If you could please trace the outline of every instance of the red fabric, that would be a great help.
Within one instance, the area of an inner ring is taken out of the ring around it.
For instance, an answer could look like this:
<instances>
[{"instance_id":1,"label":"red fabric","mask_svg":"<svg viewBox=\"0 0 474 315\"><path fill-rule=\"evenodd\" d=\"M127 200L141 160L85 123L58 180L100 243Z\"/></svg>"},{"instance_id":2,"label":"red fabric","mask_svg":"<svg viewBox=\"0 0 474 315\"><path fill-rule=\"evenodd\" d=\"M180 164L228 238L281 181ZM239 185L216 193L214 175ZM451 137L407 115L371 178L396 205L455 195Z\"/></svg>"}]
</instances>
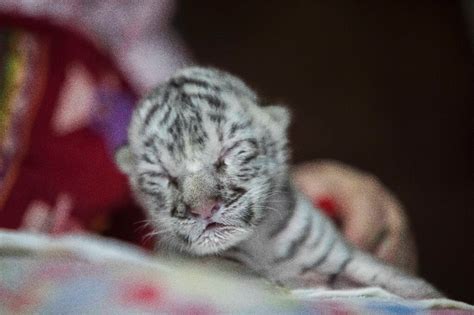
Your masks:
<instances>
[{"instance_id":1,"label":"red fabric","mask_svg":"<svg viewBox=\"0 0 474 315\"><path fill-rule=\"evenodd\" d=\"M327 196L322 196L314 200L314 206L322 210L330 217L336 217L337 215L337 206L335 201L333 197Z\"/></svg>"},{"instance_id":2,"label":"red fabric","mask_svg":"<svg viewBox=\"0 0 474 315\"><path fill-rule=\"evenodd\" d=\"M96 80L112 73L119 79L121 88L135 95L109 58L97 50L90 42L68 30L49 25L47 21L34 20L0 15L0 29L12 28L25 30L36 35L48 44L46 82L31 132L29 143L22 144L27 146L24 158L11 190L4 205L0 205L0 227L18 228L28 206L35 200L40 200L48 204L54 205L60 193L68 193L74 201L73 216L78 219L84 228L114 235L114 233L130 240L139 241L136 222L141 220L141 213L131 200L126 179L118 170L105 146L103 136L91 128L85 127L65 135L59 135L51 129L51 120L58 103L58 96L64 84L66 70L73 63L79 63L85 67ZM119 223L120 227L114 227L115 220Z\"/></svg>"}]
</instances>

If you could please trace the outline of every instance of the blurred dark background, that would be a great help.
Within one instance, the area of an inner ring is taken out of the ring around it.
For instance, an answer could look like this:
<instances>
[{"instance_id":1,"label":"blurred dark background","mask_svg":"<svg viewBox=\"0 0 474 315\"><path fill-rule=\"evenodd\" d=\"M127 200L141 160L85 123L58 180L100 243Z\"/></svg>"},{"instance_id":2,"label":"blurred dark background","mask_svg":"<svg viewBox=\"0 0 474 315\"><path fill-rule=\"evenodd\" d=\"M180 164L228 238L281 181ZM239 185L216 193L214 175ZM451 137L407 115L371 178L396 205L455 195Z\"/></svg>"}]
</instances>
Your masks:
<instances>
[{"instance_id":1,"label":"blurred dark background","mask_svg":"<svg viewBox=\"0 0 474 315\"><path fill-rule=\"evenodd\" d=\"M242 77L261 94L272 100L285 103L293 110L294 118L291 133L295 162L321 158L336 159L373 173L398 195L407 208L419 247L421 274L454 298L473 303L474 299L474 192L473 141L474 69L468 17L469 2L443 1L282 1L180 1L175 23L199 64L218 66Z\"/></svg>"}]
</instances>

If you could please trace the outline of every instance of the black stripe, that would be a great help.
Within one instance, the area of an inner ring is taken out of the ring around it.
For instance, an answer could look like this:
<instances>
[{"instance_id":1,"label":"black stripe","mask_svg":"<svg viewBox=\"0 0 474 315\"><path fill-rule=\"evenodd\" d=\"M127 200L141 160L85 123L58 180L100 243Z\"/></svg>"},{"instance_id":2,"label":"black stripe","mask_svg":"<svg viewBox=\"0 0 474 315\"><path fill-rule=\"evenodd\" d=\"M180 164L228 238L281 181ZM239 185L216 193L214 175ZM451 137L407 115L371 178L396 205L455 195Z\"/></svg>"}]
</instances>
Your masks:
<instances>
[{"instance_id":1,"label":"black stripe","mask_svg":"<svg viewBox=\"0 0 474 315\"><path fill-rule=\"evenodd\" d=\"M225 105L222 101L222 100L215 96L210 94L202 94L198 93L200 94L191 94L188 96L193 97L197 97L200 99L204 100L212 107L217 108L221 108L225 107Z\"/></svg>"},{"instance_id":2,"label":"black stripe","mask_svg":"<svg viewBox=\"0 0 474 315\"><path fill-rule=\"evenodd\" d=\"M142 156L142 159L146 162L150 164L153 164L153 162L150 158L145 152Z\"/></svg>"},{"instance_id":3,"label":"black stripe","mask_svg":"<svg viewBox=\"0 0 474 315\"><path fill-rule=\"evenodd\" d=\"M317 247L317 246L322 240L328 226L329 225L327 221L323 221L322 223L321 230L317 236L317 237L309 246L313 247Z\"/></svg>"},{"instance_id":4,"label":"black stripe","mask_svg":"<svg viewBox=\"0 0 474 315\"><path fill-rule=\"evenodd\" d=\"M159 201L163 199L163 194L160 189L160 185L157 183L150 181L153 179L150 179L156 175L158 176L162 176L163 175L158 175L158 173L152 172L149 172L154 174L143 174L138 177L138 187L140 191L146 194L154 197ZM145 178L148 177L150 178Z\"/></svg>"},{"instance_id":5,"label":"black stripe","mask_svg":"<svg viewBox=\"0 0 474 315\"><path fill-rule=\"evenodd\" d=\"M231 249L227 250L225 256L223 257L227 259L231 259L235 260L240 263L245 263L245 261L251 260L254 258L248 252L241 248L233 247ZM239 259L239 255L241 258L243 259Z\"/></svg>"},{"instance_id":6,"label":"black stripe","mask_svg":"<svg viewBox=\"0 0 474 315\"><path fill-rule=\"evenodd\" d=\"M282 197L283 196L287 196L287 205L282 209L287 209L286 215L274 228L269 234L269 237L272 238L276 237L280 232L285 230L287 227L293 216L295 212L296 202L296 196L294 191L291 187L291 186L290 182L286 183L281 192Z\"/></svg>"},{"instance_id":7,"label":"black stripe","mask_svg":"<svg viewBox=\"0 0 474 315\"><path fill-rule=\"evenodd\" d=\"M225 207L229 207L230 206L241 198L247 191L247 190L241 187L235 186L234 186L229 189L234 194L232 195L236 195L235 197L227 201L224 205Z\"/></svg>"},{"instance_id":8,"label":"black stripe","mask_svg":"<svg viewBox=\"0 0 474 315\"><path fill-rule=\"evenodd\" d=\"M163 116L159 123L159 125L164 124L166 124L168 121L170 115L172 111L172 107L168 105L167 110Z\"/></svg>"},{"instance_id":9,"label":"black stripe","mask_svg":"<svg viewBox=\"0 0 474 315\"><path fill-rule=\"evenodd\" d=\"M226 260L236 263L243 264L244 262L235 257L229 256L223 256L225 257L221 257L224 258Z\"/></svg>"},{"instance_id":10,"label":"black stripe","mask_svg":"<svg viewBox=\"0 0 474 315\"><path fill-rule=\"evenodd\" d=\"M209 118L212 122L220 124L224 118L224 116L220 114L216 114L212 113L214 114L209 114L208 116Z\"/></svg>"},{"instance_id":11,"label":"black stripe","mask_svg":"<svg viewBox=\"0 0 474 315\"><path fill-rule=\"evenodd\" d=\"M207 81L194 78L184 77L178 77L170 81L170 85L176 88L180 89L184 87L186 85L194 85L202 88L215 90L217 91L221 91L220 87L212 84Z\"/></svg>"},{"instance_id":12,"label":"black stripe","mask_svg":"<svg viewBox=\"0 0 474 315\"><path fill-rule=\"evenodd\" d=\"M233 123L230 128L229 133L229 138L232 138L238 130L242 130L248 128L251 124L251 122L249 120L242 123Z\"/></svg>"},{"instance_id":13,"label":"black stripe","mask_svg":"<svg viewBox=\"0 0 474 315\"><path fill-rule=\"evenodd\" d=\"M352 261L353 258L352 251L351 252L350 250L349 255L342 263L339 267L337 271L329 276L328 282L331 288L332 287L333 287L339 276L346 268L348 264Z\"/></svg>"},{"instance_id":14,"label":"black stripe","mask_svg":"<svg viewBox=\"0 0 474 315\"><path fill-rule=\"evenodd\" d=\"M157 202L159 202L163 199L163 195L161 192L148 189L147 188L143 186L139 186L139 190L143 193L149 196L151 196L155 198Z\"/></svg>"},{"instance_id":15,"label":"black stripe","mask_svg":"<svg viewBox=\"0 0 474 315\"><path fill-rule=\"evenodd\" d=\"M145 147L154 149L154 137L149 137L151 138L146 139L144 142Z\"/></svg>"},{"instance_id":16,"label":"black stripe","mask_svg":"<svg viewBox=\"0 0 474 315\"><path fill-rule=\"evenodd\" d=\"M195 111L194 112L194 118L199 124L202 123L202 118L201 113L197 110Z\"/></svg>"},{"instance_id":17,"label":"black stripe","mask_svg":"<svg viewBox=\"0 0 474 315\"><path fill-rule=\"evenodd\" d=\"M244 165L255 159L258 155L258 151L257 153L256 151L252 153L246 157L242 160L241 164Z\"/></svg>"},{"instance_id":18,"label":"black stripe","mask_svg":"<svg viewBox=\"0 0 474 315\"><path fill-rule=\"evenodd\" d=\"M177 207L175 206L173 206L170 213L171 217L177 217L178 213Z\"/></svg>"},{"instance_id":19,"label":"black stripe","mask_svg":"<svg viewBox=\"0 0 474 315\"><path fill-rule=\"evenodd\" d=\"M241 182L247 182L253 178L253 176L252 175L244 174L241 174L237 175L237 177L240 181Z\"/></svg>"},{"instance_id":20,"label":"black stripe","mask_svg":"<svg viewBox=\"0 0 474 315\"><path fill-rule=\"evenodd\" d=\"M252 145L257 149L258 147L258 141L254 138L250 138L246 140L248 142Z\"/></svg>"},{"instance_id":21,"label":"black stripe","mask_svg":"<svg viewBox=\"0 0 474 315\"><path fill-rule=\"evenodd\" d=\"M242 195L246 193L248 191L245 188L237 186L233 186L229 188L232 192L237 194Z\"/></svg>"},{"instance_id":22,"label":"black stripe","mask_svg":"<svg viewBox=\"0 0 474 315\"><path fill-rule=\"evenodd\" d=\"M312 220L308 220L304 228L302 233L297 238L290 241L290 246L288 251L284 256L278 257L274 260L275 263L279 263L290 259L294 257L300 245L304 243L308 238L309 237L312 226Z\"/></svg>"},{"instance_id":23,"label":"black stripe","mask_svg":"<svg viewBox=\"0 0 474 315\"><path fill-rule=\"evenodd\" d=\"M243 214L241 219L248 225L250 225L252 220L254 217L254 212L252 208L252 205L250 205L246 210L244 214Z\"/></svg>"},{"instance_id":24,"label":"black stripe","mask_svg":"<svg viewBox=\"0 0 474 315\"><path fill-rule=\"evenodd\" d=\"M177 238L179 239L186 244L189 245L192 243L191 238L190 240L189 236L181 234L182 233L176 233Z\"/></svg>"},{"instance_id":25,"label":"black stripe","mask_svg":"<svg viewBox=\"0 0 474 315\"><path fill-rule=\"evenodd\" d=\"M333 234L333 238L326 251L323 255L318 258L315 262L310 265L303 267L301 271L303 274L309 271L314 270L325 262L329 255L332 251L334 249L337 238Z\"/></svg>"},{"instance_id":26,"label":"black stripe","mask_svg":"<svg viewBox=\"0 0 474 315\"><path fill-rule=\"evenodd\" d=\"M164 92L161 102L157 102L154 104L153 104L151 108L145 117L142 132L149 123L151 119L159 108L160 108L162 104L166 104L168 101L170 92L167 88Z\"/></svg>"},{"instance_id":27,"label":"black stripe","mask_svg":"<svg viewBox=\"0 0 474 315\"><path fill-rule=\"evenodd\" d=\"M287 227L293 216L295 212L293 208L288 208L290 209L286 214L285 219L284 217L276 227L269 233L269 237L272 238L276 237L280 232L284 231Z\"/></svg>"},{"instance_id":28,"label":"black stripe","mask_svg":"<svg viewBox=\"0 0 474 315\"><path fill-rule=\"evenodd\" d=\"M144 182L147 178L150 179L162 177L166 177L166 174L160 173L162 172L152 171L147 171L139 174L139 179L138 183L141 184L145 183Z\"/></svg>"},{"instance_id":29,"label":"black stripe","mask_svg":"<svg viewBox=\"0 0 474 315\"><path fill-rule=\"evenodd\" d=\"M174 148L174 144L175 143L171 142L166 144L166 148L169 153L174 154L175 146Z\"/></svg>"},{"instance_id":30,"label":"black stripe","mask_svg":"<svg viewBox=\"0 0 474 315\"><path fill-rule=\"evenodd\" d=\"M230 152L234 150L244 143L251 143L252 145L256 145L256 140L253 138L247 138L249 139L245 139L239 140L235 142L229 147L225 149L225 154Z\"/></svg>"},{"instance_id":31,"label":"black stripe","mask_svg":"<svg viewBox=\"0 0 474 315\"><path fill-rule=\"evenodd\" d=\"M239 200L241 196L240 195L226 202L224 205L227 209L229 207Z\"/></svg>"}]
</instances>

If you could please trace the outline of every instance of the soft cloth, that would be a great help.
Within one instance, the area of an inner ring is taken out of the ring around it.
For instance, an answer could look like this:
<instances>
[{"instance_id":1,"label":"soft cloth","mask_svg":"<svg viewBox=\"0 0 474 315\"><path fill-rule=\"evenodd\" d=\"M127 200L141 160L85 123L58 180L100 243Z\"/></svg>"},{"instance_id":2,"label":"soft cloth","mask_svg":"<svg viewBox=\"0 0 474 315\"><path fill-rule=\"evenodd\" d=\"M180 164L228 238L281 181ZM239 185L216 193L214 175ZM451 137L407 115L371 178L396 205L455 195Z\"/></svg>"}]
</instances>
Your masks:
<instances>
[{"instance_id":1,"label":"soft cloth","mask_svg":"<svg viewBox=\"0 0 474 315\"><path fill-rule=\"evenodd\" d=\"M76 314L220 314L224 313L267 314L339 314L343 313L358 314L442 314L446 313L469 314L474 308L466 304L446 299L415 301L403 300L377 288L341 291L301 290L288 291L274 287L262 280L193 264L154 258L140 250L118 242L82 235L51 238L43 235L4 231L0 231L0 302L0 313L43 314L71 313Z\"/></svg>"},{"instance_id":2,"label":"soft cloth","mask_svg":"<svg viewBox=\"0 0 474 315\"><path fill-rule=\"evenodd\" d=\"M185 65L190 62L187 50L176 32L173 31L171 22L176 7L175 0L145 1L127 1L108 0L94 1L72 0L65 1L47 0L1 0L0 5L0 11L10 15L36 19L49 22L63 29L71 30L92 41L94 45L102 51L107 51L115 63L124 74L135 90L140 93L144 93L172 74L176 69Z\"/></svg>"},{"instance_id":3,"label":"soft cloth","mask_svg":"<svg viewBox=\"0 0 474 315\"><path fill-rule=\"evenodd\" d=\"M137 94L107 54L102 51L88 38L70 29L58 27L49 16L39 14L34 18L22 16L19 8L15 14L5 15L5 2L0 7L0 227L39 229L49 228L44 224L61 218L62 223L49 231L54 233L82 229L115 236L138 243L141 239L139 221L143 219L129 196L126 180L117 169L113 160L113 151L125 141L126 129L132 108L137 98Z\"/></svg>"}]
</instances>

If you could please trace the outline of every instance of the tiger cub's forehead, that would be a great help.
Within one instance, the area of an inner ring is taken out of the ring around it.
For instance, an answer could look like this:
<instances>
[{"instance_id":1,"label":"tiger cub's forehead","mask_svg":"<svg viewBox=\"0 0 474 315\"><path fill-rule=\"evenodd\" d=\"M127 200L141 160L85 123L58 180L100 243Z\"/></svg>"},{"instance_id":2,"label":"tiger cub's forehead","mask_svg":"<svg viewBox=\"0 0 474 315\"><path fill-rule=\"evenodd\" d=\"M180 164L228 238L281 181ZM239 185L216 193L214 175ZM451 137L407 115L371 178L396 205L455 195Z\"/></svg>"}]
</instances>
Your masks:
<instances>
[{"instance_id":1,"label":"tiger cub's forehead","mask_svg":"<svg viewBox=\"0 0 474 315\"><path fill-rule=\"evenodd\" d=\"M206 136L204 142L193 142L183 134L183 138L172 138L166 139L167 135L156 142L162 144L156 146L156 150L151 153L159 157L159 165L163 167L168 171L175 176L179 176L208 169L212 169L217 161L224 156L226 150L243 139L255 138L256 134L252 132L253 129L248 126L244 129L238 130L232 134L231 130L236 130L235 126L243 126L242 124L234 123L230 119L227 124L223 124L220 126L210 124L208 125L203 125Z\"/></svg>"},{"instance_id":2,"label":"tiger cub's forehead","mask_svg":"<svg viewBox=\"0 0 474 315\"><path fill-rule=\"evenodd\" d=\"M238 104L227 103L226 110L208 110L204 105L199 111L195 107L184 104L170 104L162 108L163 113L155 113L158 117L166 114L167 106L172 107L168 115L168 121L156 126L150 126L145 130L143 139L151 139L153 146L148 146L143 142L143 147L148 153L159 157L159 163L170 172L177 176L187 173L193 173L212 166L221 156L224 150L242 139L255 138L257 131L253 123L252 115Z\"/></svg>"},{"instance_id":3,"label":"tiger cub's forehead","mask_svg":"<svg viewBox=\"0 0 474 315\"><path fill-rule=\"evenodd\" d=\"M256 137L257 125L254 121L257 104L257 97L241 80L224 73L210 69L190 68L178 73L173 77L150 94L140 105L135 119L131 129L132 138L141 143L140 147L149 154L158 156L160 163L170 169L195 171L205 167L217 160L226 146L230 146L241 138Z\"/></svg>"}]
</instances>

